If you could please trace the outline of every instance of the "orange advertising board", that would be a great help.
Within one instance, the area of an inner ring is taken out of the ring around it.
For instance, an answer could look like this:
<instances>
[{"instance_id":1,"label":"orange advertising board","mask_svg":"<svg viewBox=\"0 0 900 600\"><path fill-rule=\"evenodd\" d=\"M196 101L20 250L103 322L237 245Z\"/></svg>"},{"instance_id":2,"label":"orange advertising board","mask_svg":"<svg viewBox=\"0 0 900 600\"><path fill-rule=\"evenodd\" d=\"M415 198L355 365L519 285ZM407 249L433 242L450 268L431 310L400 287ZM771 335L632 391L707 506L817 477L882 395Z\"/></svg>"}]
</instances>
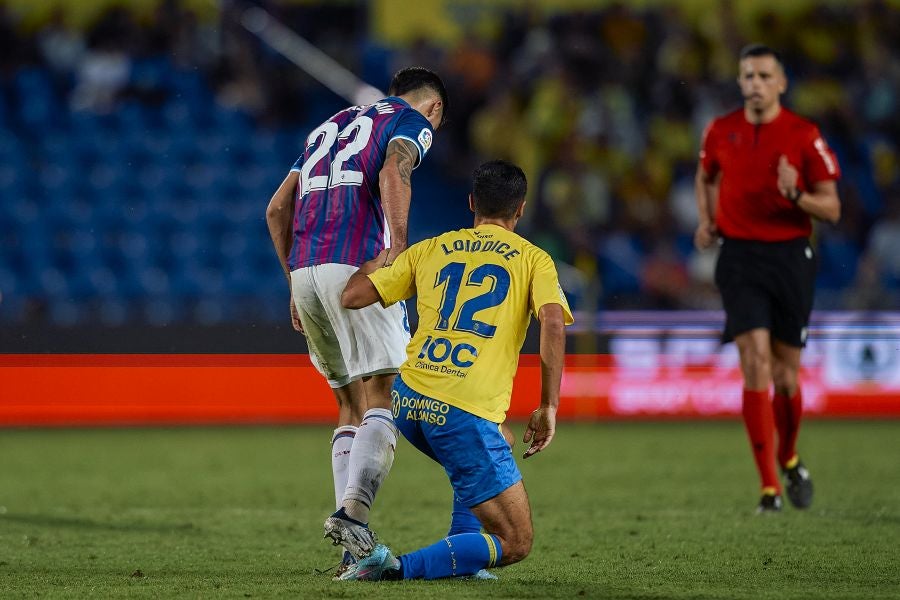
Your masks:
<instances>
[{"instance_id":1,"label":"orange advertising board","mask_svg":"<svg viewBox=\"0 0 900 600\"><path fill-rule=\"evenodd\" d=\"M329 389L306 355L0 355L0 426L188 425L193 424L333 423L338 413ZM559 418L563 420L728 418L740 414L741 380L737 365L685 364L684 360L660 360L635 365L611 355L569 355L563 377ZM803 368L804 409L808 415L830 417L900 417L900 385L890 379L837 380L823 364ZM509 418L525 419L539 402L540 357L524 354L519 361Z\"/></svg>"}]
</instances>

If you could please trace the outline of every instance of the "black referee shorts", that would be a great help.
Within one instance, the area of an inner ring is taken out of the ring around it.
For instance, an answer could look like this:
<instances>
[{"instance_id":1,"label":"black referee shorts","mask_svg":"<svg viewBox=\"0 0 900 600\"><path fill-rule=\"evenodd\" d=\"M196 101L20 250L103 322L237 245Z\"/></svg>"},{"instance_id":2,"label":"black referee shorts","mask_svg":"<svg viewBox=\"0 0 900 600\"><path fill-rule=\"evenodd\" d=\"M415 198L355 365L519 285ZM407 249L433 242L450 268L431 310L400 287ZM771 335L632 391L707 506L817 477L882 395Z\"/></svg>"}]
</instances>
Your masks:
<instances>
[{"instance_id":1,"label":"black referee shorts","mask_svg":"<svg viewBox=\"0 0 900 600\"><path fill-rule=\"evenodd\" d=\"M815 254L806 237L782 242L766 242L732 239L723 239L715 273L715 281L721 295L726 316L726 322L722 337L723 343L733 341L735 336L757 328L767 328L773 338L795 347L803 347L806 342L808 324L813 302L817 262Z\"/></svg>"}]
</instances>

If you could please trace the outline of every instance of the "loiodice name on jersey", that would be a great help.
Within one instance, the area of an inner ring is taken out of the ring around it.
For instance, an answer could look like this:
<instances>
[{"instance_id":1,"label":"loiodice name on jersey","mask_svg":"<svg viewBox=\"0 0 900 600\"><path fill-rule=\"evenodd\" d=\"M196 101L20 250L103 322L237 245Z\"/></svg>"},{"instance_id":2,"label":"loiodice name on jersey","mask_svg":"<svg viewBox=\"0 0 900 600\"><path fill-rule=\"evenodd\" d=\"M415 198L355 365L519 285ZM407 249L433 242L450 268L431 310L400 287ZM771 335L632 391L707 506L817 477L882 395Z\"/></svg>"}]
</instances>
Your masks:
<instances>
[{"instance_id":1,"label":"loiodice name on jersey","mask_svg":"<svg viewBox=\"0 0 900 600\"><path fill-rule=\"evenodd\" d=\"M472 366L478 355L477 349L472 345L465 343L454 344L446 338L428 336L419 353L415 364L416 368L458 377L462 379L467 376L467 369Z\"/></svg>"},{"instance_id":2,"label":"loiodice name on jersey","mask_svg":"<svg viewBox=\"0 0 900 600\"><path fill-rule=\"evenodd\" d=\"M511 245L505 242L499 242L491 240L483 243L481 240L455 239L449 247L446 243L441 243L441 248L445 255L449 255L458 252L467 252L471 253L482 252L491 252L502 255L507 261L521 254L518 249L512 249Z\"/></svg>"}]
</instances>

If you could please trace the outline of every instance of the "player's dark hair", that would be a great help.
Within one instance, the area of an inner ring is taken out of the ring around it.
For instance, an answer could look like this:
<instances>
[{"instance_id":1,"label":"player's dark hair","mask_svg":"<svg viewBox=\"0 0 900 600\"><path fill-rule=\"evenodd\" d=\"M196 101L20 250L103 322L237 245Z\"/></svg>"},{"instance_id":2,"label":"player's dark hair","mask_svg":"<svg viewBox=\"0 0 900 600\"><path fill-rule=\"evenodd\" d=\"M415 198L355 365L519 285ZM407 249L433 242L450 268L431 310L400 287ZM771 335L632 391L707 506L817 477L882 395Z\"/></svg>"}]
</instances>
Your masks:
<instances>
[{"instance_id":1,"label":"player's dark hair","mask_svg":"<svg viewBox=\"0 0 900 600\"><path fill-rule=\"evenodd\" d=\"M758 43L754 43L744 46L740 52L740 60L752 57L772 56L783 70L784 66L780 53L772 48L766 45Z\"/></svg>"},{"instance_id":2,"label":"player's dark hair","mask_svg":"<svg viewBox=\"0 0 900 600\"><path fill-rule=\"evenodd\" d=\"M500 218L507 219L512 218L527 192L527 179L521 168L509 162L502 160L494 160L480 164L473 173L473 190L472 194L476 213L480 216L491 218Z\"/></svg>"},{"instance_id":3,"label":"player's dark hair","mask_svg":"<svg viewBox=\"0 0 900 600\"><path fill-rule=\"evenodd\" d=\"M388 92L390 96L399 96L422 89L427 89L439 95L443 105L442 119L440 125L444 124L448 114L449 102L446 89L440 77L435 73L423 67L409 67L399 71L393 76Z\"/></svg>"}]
</instances>

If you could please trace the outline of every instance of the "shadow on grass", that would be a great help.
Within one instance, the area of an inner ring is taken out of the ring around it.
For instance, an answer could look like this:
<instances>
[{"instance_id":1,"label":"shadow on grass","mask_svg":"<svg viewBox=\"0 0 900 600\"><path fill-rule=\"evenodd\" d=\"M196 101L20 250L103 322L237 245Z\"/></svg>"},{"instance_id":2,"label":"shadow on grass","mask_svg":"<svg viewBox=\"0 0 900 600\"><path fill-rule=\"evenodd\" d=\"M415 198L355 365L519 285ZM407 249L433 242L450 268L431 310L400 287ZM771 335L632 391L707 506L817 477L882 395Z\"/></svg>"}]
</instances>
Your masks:
<instances>
[{"instance_id":1,"label":"shadow on grass","mask_svg":"<svg viewBox=\"0 0 900 600\"><path fill-rule=\"evenodd\" d=\"M0 518L0 523L11 522L44 527L61 527L77 529L99 530L129 532L139 531L158 532L185 532L199 530L191 523L173 523L125 522L105 522L79 517L67 517L36 514L2 514Z\"/></svg>"}]
</instances>

